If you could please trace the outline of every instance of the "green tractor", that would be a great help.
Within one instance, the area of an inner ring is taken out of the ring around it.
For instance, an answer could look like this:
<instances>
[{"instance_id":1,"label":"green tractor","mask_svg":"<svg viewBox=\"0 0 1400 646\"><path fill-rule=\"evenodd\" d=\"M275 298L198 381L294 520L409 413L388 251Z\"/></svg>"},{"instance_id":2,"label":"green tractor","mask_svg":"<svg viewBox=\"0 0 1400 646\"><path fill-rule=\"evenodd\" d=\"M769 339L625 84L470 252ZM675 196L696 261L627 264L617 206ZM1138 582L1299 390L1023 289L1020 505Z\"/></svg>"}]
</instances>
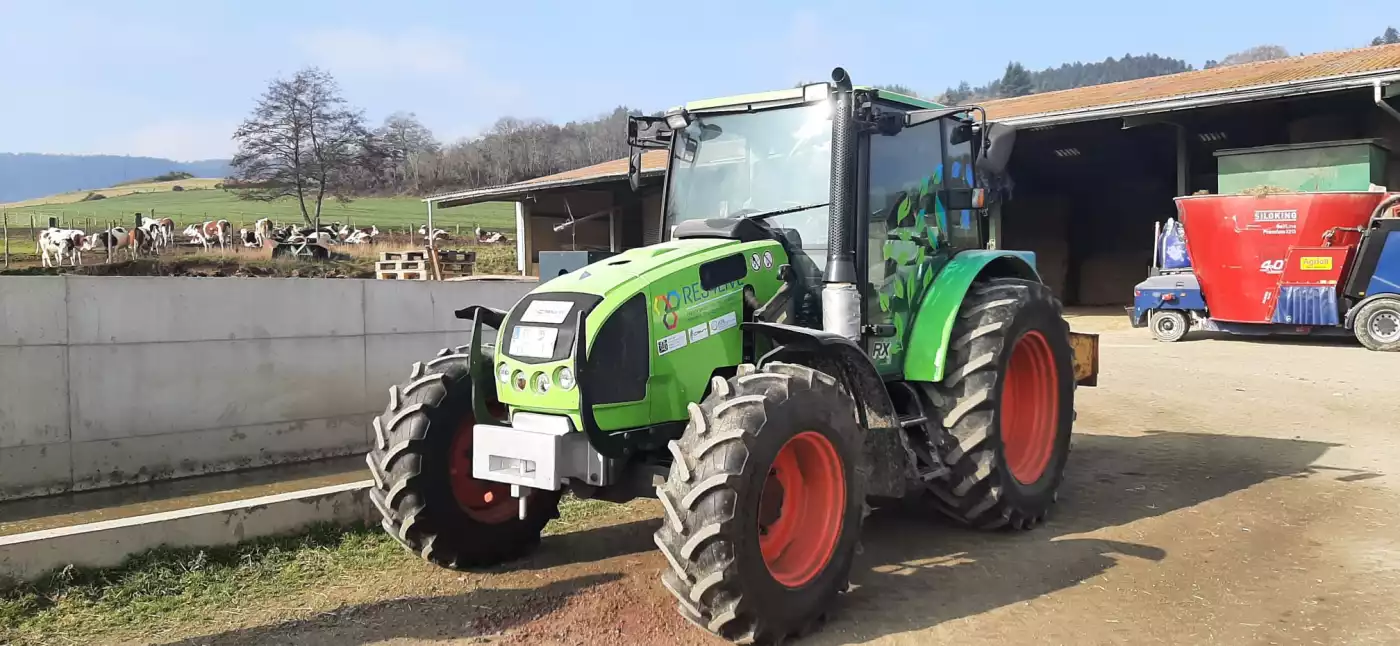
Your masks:
<instances>
[{"instance_id":1,"label":"green tractor","mask_svg":"<svg viewBox=\"0 0 1400 646\"><path fill-rule=\"evenodd\" d=\"M473 322L472 342L415 365L408 381L391 389L387 411L373 422L372 493L387 532L423 558L452 569L489 566L519 558L536 546L563 493L617 502L653 495L665 510L654 539L667 564L660 582L675 595L681 615L703 629L741 643L771 643L812 629L847 583L863 520L871 506L916 502L975 528L1025 530L1042 521L1056 498L1069 448L1076 384L1092 385L1097 373L1097 337L1070 333L1056 298L1039 280L1029 253L988 249L990 213L1009 192L1004 172L1014 132L975 107L950 108L882 90L855 87L839 67L831 83L687 104L660 117L634 117L629 124L634 188L643 148L669 149L663 201L666 241L626 251L542 284L507 312L471 305L456 314ZM495 346L482 343L485 328L497 330Z\"/></svg>"}]
</instances>

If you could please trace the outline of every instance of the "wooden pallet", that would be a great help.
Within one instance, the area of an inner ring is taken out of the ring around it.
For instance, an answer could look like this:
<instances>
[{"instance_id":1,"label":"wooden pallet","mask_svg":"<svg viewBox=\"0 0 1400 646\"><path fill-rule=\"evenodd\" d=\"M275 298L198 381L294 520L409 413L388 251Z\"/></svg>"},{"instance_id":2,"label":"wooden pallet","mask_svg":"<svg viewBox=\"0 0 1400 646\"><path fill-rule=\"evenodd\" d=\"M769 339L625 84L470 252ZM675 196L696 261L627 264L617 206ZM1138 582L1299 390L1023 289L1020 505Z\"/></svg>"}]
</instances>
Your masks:
<instances>
[{"instance_id":1,"label":"wooden pallet","mask_svg":"<svg viewBox=\"0 0 1400 646\"><path fill-rule=\"evenodd\" d=\"M380 253L381 261L423 261L427 260L427 251L385 251Z\"/></svg>"},{"instance_id":2,"label":"wooden pallet","mask_svg":"<svg viewBox=\"0 0 1400 646\"><path fill-rule=\"evenodd\" d=\"M402 251L398 252L381 252L381 260L376 263L376 278L383 280L428 280L432 274L432 267L426 251ZM474 251L447 250L438 250L439 264L443 278L473 275L476 255Z\"/></svg>"},{"instance_id":3,"label":"wooden pallet","mask_svg":"<svg viewBox=\"0 0 1400 646\"><path fill-rule=\"evenodd\" d=\"M404 271L390 271L378 270L375 277L380 280L401 280L424 281L428 280L429 276L429 272L420 270Z\"/></svg>"}]
</instances>

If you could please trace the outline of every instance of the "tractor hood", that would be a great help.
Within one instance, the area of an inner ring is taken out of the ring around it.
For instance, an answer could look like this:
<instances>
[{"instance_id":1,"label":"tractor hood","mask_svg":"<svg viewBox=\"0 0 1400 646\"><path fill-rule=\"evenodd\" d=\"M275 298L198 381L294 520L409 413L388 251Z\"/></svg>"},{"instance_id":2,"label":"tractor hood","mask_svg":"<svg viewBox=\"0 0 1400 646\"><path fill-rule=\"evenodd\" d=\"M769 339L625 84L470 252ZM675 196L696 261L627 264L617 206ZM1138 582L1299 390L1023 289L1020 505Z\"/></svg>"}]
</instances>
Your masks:
<instances>
[{"instance_id":1,"label":"tractor hood","mask_svg":"<svg viewBox=\"0 0 1400 646\"><path fill-rule=\"evenodd\" d=\"M575 428L603 432L646 427L687 418L685 402L699 400L716 365L738 365L743 348L739 325L744 318L744 292L749 289L760 302L771 297L782 283L779 268L789 261L781 243L771 239L744 241L716 237L679 239L626 251L548 281L524 297L506 316L496 354L499 400L516 411L569 416ZM575 387L558 387L558 377L567 368L579 377ZM587 392L589 415L581 416L581 392ZM581 331L577 322L581 314L586 320Z\"/></svg>"},{"instance_id":2,"label":"tractor hood","mask_svg":"<svg viewBox=\"0 0 1400 646\"><path fill-rule=\"evenodd\" d=\"M590 294L606 298L613 295L626 296L641 290L652 278L673 272L688 259L698 256L708 256L717 249L739 244L734 240L711 239L686 239L670 241L646 247L632 249L596 262L573 272L550 280L531 293L562 292Z\"/></svg>"}]
</instances>

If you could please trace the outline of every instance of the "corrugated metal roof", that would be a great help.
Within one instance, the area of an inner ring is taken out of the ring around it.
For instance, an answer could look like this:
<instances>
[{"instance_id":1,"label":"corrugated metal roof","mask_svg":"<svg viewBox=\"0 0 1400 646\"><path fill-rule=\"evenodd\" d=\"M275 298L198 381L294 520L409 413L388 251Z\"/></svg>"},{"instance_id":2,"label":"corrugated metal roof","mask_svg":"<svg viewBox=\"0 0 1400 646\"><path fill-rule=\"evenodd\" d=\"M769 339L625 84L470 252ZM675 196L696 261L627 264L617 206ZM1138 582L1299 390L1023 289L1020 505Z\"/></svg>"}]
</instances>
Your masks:
<instances>
[{"instance_id":1,"label":"corrugated metal roof","mask_svg":"<svg viewBox=\"0 0 1400 646\"><path fill-rule=\"evenodd\" d=\"M1314 92L1357 87L1383 76L1400 75L1400 45L1385 45L1238 65L983 102L990 119L1026 124L1107 118L1132 109L1134 113L1158 112L1197 98L1200 105L1246 99L1254 93L1274 87L1282 94L1294 90L1305 91L1304 84L1314 84ZM626 177L629 160L621 159L518 183L425 198L444 207L490 200L511 199L532 191L581 185ZM668 152L656 150L643 153L643 175L664 173Z\"/></svg>"},{"instance_id":2,"label":"corrugated metal roof","mask_svg":"<svg viewBox=\"0 0 1400 646\"><path fill-rule=\"evenodd\" d=\"M422 201L433 202L444 208L484 201L510 199L536 190L583 185L602 181L626 178L630 159L624 158L512 184L477 189L428 197ZM663 173L666 169L668 150L648 150L642 154L642 173L644 177Z\"/></svg>"},{"instance_id":3,"label":"corrugated metal roof","mask_svg":"<svg viewBox=\"0 0 1400 646\"><path fill-rule=\"evenodd\" d=\"M1314 80L1374 74L1400 73L1400 45L1385 45L1236 65L1087 87L989 101L982 104L988 112L988 119L1018 121L1041 115L1178 99Z\"/></svg>"}]
</instances>

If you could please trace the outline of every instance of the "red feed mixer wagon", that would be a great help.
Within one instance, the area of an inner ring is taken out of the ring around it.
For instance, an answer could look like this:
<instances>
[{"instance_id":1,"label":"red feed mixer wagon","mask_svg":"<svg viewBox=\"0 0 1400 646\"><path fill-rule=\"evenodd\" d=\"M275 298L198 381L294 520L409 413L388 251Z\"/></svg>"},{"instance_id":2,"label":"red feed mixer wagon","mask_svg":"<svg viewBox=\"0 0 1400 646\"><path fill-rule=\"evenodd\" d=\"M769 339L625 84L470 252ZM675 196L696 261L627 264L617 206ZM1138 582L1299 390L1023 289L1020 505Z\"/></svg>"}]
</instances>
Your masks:
<instances>
[{"instance_id":1,"label":"red feed mixer wagon","mask_svg":"<svg viewBox=\"0 0 1400 646\"><path fill-rule=\"evenodd\" d=\"M1135 327L1149 326L1159 341L1179 341L1190 328L1242 334L1353 334L1369 350L1400 351L1400 214L1396 214L1400 194L1376 192L1322 192L1261 195L1206 195L1176 198L1188 261L1158 271L1135 287L1134 305L1128 311Z\"/></svg>"}]
</instances>

